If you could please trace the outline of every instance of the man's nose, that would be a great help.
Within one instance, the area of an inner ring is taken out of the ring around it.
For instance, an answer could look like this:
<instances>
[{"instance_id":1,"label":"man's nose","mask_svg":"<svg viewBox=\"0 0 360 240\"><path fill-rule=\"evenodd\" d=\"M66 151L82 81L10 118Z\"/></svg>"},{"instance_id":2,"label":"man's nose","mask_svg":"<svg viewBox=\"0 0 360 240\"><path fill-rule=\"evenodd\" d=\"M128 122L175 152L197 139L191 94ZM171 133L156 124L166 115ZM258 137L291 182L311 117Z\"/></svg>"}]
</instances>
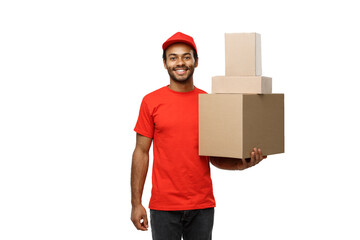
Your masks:
<instances>
[{"instance_id":1,"label":"man's nose","mask_svg":"<svg viewBox=\"0 0 360 240\"><path fill-rule=\"evenodd\" d=\"M182 58L178 58L177 63L176 62L177 66L184 66L185 64Z\"/></svg>"}]
</instances>

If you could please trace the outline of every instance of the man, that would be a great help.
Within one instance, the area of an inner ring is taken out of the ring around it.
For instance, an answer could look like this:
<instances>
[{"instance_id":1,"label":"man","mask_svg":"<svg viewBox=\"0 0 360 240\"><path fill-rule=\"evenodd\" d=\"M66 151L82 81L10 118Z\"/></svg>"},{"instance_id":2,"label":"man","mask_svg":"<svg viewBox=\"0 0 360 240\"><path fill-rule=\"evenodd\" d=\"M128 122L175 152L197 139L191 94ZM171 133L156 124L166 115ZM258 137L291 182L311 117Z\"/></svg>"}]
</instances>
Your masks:
<instances>
[{"instance_id":1,"label":"man","mask_svg":"<svg viewBox=\"0 0 360 240\"><path fill-rule=\"evenodd\" d=\"M134 129L137 133L136 140L136 146L133 154L131 176L132 209L131 219L136 228L144 231L148 229L148 219L146 211L142 204L141 199L149 162L149 151L152 141L154 142L153 150L154 154L152 178L152 192L149 204L153 239L158 240L186 239L193 240L211 239L214 215L215 199L214 200L210 171L209 160L214 166L224 169L241 170L253 166L267 156L262 156L261 150L254 148L250 159L246 160L240 159L207 157L198 155L198 94L207 94L193 85L193 73L198 64L197 49L193 38L182 33L178 32L162 44L164 66L167 70L170 78L170 84L146 95L141 104L138 120Z\"/></svg>"}]
</instances>

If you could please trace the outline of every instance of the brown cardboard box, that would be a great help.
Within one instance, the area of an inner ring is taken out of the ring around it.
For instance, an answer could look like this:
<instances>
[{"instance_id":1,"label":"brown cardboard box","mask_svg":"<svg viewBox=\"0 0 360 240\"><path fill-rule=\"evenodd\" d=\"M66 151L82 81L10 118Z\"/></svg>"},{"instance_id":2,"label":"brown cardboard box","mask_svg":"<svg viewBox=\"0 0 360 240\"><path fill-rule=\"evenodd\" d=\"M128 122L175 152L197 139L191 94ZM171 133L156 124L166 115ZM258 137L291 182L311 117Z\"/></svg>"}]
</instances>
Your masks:
<instances>
[{"instance_id":1,"label":"brown cardboard box","mask_svg":"<svg viewBox=\"0 0 360 240\"><path fill-rule=\"evenodd\" d=\"M239 158L249 158L252 150L255 147L261 148L264 155L276 154L284 152L284 94L199 94L199 155L224 157Z\"/></svg>"},{"instance_id":2,"label":"brown cardboard box","mask_svg":"<svg viewBox=\"0 0 360 240\"><path fill-rule=\"evenodd\" d=\"M259 76L215 76L212 79L212 93L241 93L264 94L272 94L272 78L269 77Z\"/></svg>"},{"instance_id":3,"label":"brown cardboard box","mask_svg":"<svg viewBox=\"0 0 360 240\"><path fill-rule=\"evenodd\" d=\"M254 33L225 33L225 76L258 76L262 75L261 54L261 38L260 34Z\"/></svg>"}]
</instances>

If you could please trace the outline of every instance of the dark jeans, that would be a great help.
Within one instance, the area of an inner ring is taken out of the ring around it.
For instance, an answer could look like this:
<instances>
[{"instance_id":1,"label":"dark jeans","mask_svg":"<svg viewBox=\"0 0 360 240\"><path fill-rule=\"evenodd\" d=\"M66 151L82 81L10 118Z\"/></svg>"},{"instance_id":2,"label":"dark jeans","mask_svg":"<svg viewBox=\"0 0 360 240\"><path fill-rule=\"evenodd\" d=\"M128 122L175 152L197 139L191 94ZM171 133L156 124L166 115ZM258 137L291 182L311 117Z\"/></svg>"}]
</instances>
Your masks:
<instances>
[{"instance_id":1,"label":"dark jeans","mask_svg":"<svg viewBox=\"0 0 360 240\"><path fill-rule=\"evenodd\" d=\"M150 209L150 217L152 234L153 240L180 240L182 236L184 240L212 240L212 233L214 218L214 208L208 208L206 209L189 210L181 211L164 211L154 210Z\"/></svg>"}]
</instances>

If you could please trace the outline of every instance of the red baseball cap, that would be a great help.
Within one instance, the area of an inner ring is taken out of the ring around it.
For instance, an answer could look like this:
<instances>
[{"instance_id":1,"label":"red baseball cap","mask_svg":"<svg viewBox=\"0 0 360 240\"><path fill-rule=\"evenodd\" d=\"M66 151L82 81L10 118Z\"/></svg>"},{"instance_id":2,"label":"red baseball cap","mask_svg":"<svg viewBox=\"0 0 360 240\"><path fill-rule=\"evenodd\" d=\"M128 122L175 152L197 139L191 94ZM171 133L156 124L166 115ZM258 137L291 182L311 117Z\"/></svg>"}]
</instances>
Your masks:
<instances>
[{"instance_id":1,"label":"red baseball cap","mask_svg":"<svg viewBox=\"0 0 360 240\"><path fill-rule=\"evenodd\" d=\"M176 33L163 43L162 48L164 50L172 44L177 43L184 43L190 46L197 52L197 49L194 41L192 37L188 35L184 34L180 32L178 32Z\"/></svg>"}]
</instances>

